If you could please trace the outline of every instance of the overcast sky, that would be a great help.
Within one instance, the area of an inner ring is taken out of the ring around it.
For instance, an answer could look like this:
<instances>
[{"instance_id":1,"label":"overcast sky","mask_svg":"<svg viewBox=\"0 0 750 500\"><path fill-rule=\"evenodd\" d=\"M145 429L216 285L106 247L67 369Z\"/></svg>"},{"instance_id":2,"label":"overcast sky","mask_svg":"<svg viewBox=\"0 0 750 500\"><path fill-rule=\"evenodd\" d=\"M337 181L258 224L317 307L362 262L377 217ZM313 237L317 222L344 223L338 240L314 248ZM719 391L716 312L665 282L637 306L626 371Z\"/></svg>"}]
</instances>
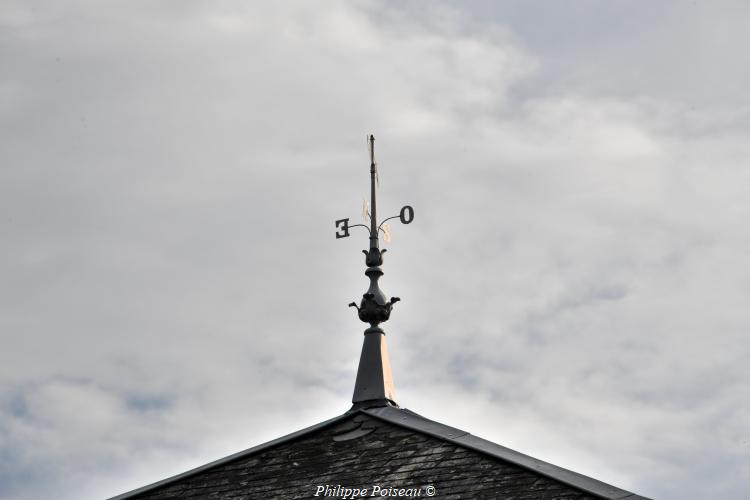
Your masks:
<instances>
[{"instance_id":1,"label":"overcast sky","mask_svg":"<svg viewBox=\"0 0 750 500\"><path fill-rule=\"evenodd\" d=\"M358 217L369 188L366 134L374 133L380 168L379 212L394 216L405 203L416 209L413 225L393 224L381 285L385 292L402 298L386 327L399 404L430 418L640 494L667 499L746 498L750 475L750 263L750 103L749 3L741 2L508 1L504 2L134 2L1 0L0 13L0 498L97 499L112 496L338 415L349 408L364 326L346 305L367 290L363 255L367 236L354 228L351 239L334 239L334 219Z\"/></svg>"}]
</instances>

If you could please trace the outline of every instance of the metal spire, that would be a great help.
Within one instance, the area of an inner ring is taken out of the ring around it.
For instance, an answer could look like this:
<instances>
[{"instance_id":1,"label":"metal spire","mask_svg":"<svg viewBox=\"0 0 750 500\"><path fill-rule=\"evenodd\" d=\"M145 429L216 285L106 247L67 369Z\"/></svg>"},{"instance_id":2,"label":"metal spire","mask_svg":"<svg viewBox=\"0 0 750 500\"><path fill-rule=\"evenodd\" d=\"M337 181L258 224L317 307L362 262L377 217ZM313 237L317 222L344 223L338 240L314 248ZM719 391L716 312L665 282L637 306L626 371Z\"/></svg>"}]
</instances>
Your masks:
<instances>
[{"instance_id":1,"label":"metal spire","mask_svg":"<svg viewBox=\"0 0 750 500\"><path fill-rule=\"evenodd\" d=\"M378 172L374 152L374 136L370 135L368 139L370 163L371 197L370 204L369 227L363 224L348 225L349 218L336 220L336 238L349 237L349 227L363 227L369 231L369 250L364 250L366 267L365 275L370 279L370 285L359 305L353 302L348 306L357 308L360 320L371 325L364 332L365 336L352 400L355 406L372 406L395 405L395 395L384 331L378 325L388 320L393 306L400 299L393 296L389 301L379 287L378 280L384 274L380 267L383 263L383 254L387 251L379 249L379 234L387 220L398 218L405 224L412 223L414 216L413 208L407 205L402 208L399 215L387 218L378 224L376 190Z\"/></svg>"}]
</instances>

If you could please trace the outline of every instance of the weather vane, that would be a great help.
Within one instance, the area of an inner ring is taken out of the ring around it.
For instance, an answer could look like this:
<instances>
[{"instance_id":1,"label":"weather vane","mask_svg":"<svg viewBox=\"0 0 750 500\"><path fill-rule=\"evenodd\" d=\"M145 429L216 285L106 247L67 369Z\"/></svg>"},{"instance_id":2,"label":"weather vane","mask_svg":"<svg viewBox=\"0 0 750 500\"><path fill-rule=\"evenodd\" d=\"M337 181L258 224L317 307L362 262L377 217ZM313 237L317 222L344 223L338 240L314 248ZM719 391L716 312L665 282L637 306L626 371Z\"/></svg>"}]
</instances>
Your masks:
<instances>
[{"instance_id":1,"label":"weather vane","mask_svg":"<svg viewBox=\"0 0 750 500\"><path fill-rule=\"evenodd\" d=\"M350 303L349 307L357 307L359 319L371 325L364 333L383 333L378 324L387 321L394 304L400 300L398 297L392 297L389 301L378 285L378 281L383 272L380 267L383 263L383 255L387 249L380 250L379 245L380 232L384 232L384 241L390 241L390 231L386 222L392 219L399 218L404 225L412 222L414 217L414 211L412 207L407 205L402 208L399 215L386 218L378 224L377 213L376 184L379 184L377 168L374 152L374 135L369 135L368 140L370 158L371 196L369 210L366 200L363 209L363 217L369 220L369 227L364 224L358 224L350 225L348 218L338 220L334 223L337 229L336 238L344 238L350 236L349 229L355 227L362 227L369 231L369 250L363 250L367 267L365 274L370 280L370 287L363 296L359 306L354 302Z\"/></svg>"}]
</instances>

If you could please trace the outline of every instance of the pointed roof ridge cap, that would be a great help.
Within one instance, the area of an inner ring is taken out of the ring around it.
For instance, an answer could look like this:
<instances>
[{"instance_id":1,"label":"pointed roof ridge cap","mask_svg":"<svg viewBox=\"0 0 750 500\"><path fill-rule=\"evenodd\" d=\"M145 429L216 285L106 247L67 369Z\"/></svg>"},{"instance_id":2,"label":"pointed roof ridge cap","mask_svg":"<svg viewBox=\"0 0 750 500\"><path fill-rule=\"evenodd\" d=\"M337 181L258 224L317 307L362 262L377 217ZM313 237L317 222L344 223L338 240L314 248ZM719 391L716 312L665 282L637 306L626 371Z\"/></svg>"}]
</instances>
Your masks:
<instances>
[{"instance_id":1,"label":"pointed roof ridge cap","mask_svg":"<svg viewBox=\"0 0 750 500\"><path fill-rule=\"evenodd\" d=\"M385 334L380 328L368 328L365 332L352 400L355 405L360 404L372 406L381 406L392 405L399 407L395 401L395 390Z\"/></svg>"}]
</instances>

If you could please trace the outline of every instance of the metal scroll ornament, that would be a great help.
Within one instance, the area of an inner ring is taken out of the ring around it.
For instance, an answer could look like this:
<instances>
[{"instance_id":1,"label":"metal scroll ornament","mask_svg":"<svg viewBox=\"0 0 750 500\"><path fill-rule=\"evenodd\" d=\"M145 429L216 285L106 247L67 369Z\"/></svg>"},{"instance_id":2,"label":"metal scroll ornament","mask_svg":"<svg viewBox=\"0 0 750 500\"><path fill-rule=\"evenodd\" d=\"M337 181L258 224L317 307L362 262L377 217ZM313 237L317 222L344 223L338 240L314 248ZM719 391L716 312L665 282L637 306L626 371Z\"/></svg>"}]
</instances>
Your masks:
<instances>
[{"instance_id":1,"label":"metal scroll ornament","mask_svg":"<svg viewBox=\"0 0 750 500\"><path fill-rule=\"evenodd\" d=\"M369 250L364 250L366 267L365 275L370 279L370 285L358 306L354 301L348 306L357 308L360 320L371 325L367 332L382 332L378 325L388 320L394 304L400 300L397 296L388 300L377 283L383 272L380 267L383 263L383 255L387 249L380 250L379 245L380 232L384 230L383 225L389 220L398 218L404 225L412 222L414 218L414 211L412 207L407 205L402 208L399 215L386 218L378 224L377 213L376 187L378 175L374 154L374 135L369 135L368 142L370 156L371 198L369 211L365 207L364 214L369 220L369 225L361 224L350 225L348 218L337 220L335 224L337 229L336 238L344 238L350 235L349 229L355 227L363 227L369 231Z\"/></svg>"}]
</instances>

